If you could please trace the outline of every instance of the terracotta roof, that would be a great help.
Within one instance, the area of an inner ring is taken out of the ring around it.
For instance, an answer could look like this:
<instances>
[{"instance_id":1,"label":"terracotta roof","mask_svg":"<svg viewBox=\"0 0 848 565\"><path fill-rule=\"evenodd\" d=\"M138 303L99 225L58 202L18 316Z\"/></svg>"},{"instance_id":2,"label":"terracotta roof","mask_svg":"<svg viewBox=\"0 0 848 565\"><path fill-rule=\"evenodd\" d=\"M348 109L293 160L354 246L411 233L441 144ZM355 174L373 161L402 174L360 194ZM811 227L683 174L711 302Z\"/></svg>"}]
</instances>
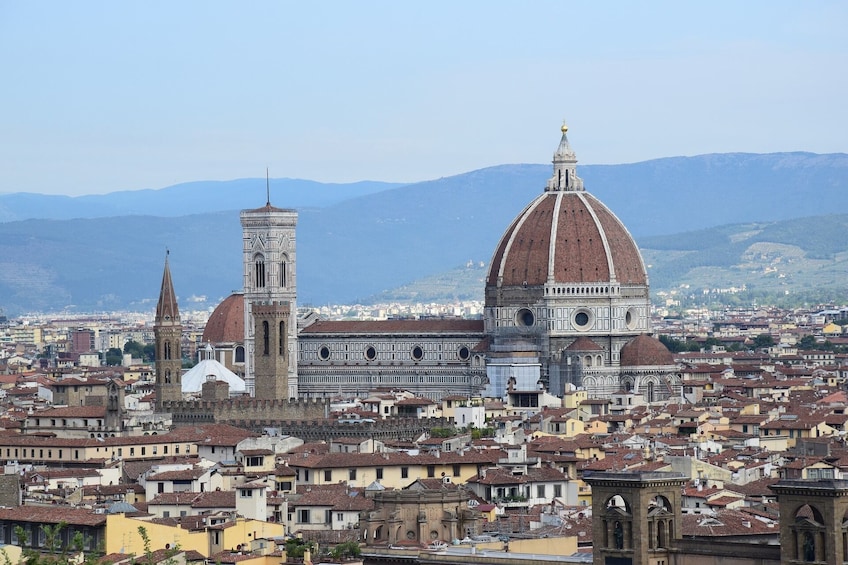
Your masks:
<instances>
[{"instance_id":1,"label":"terracotta roof","mask_svg":"<svg viewBox=\"0 0 848 565\"><path fill-rule=\"evenodd\" d=\"M566 481L569 477L561 471L549 467L529 468L526 474L515 475L510 470L498 467L486 469L485 473L469 479L467 483L477 483L485 485L506 485L525 484L539 482Z\"/></svg>"},{"instance_id":2,"label":"terracotta roof","mask_svg":"<svg viewBox=\"0 0 848 565\"><path fill-rule=\"evenodd\" d=\"M195 480L204 475L208 469L198 468L164 471L151 475L146 478L147 481L156 481L160 482L169 481L176 481Z\"/></svg>"},{"instance_id":3,"label":"terracotta roof","mask_svg":"<svg viewBox=\"0 0 848 565\"><path fill-rule=\"evenodd\" d=\"M235 508L236 500L236 493L233 489L228 491L186 492L159 493L150 501L148 501L148 506L179 505L188 505L194 508Z\"/></svg>"},{"instance_id":4,"label":"terracotta roof","mask_svg":"<svg viewBox=\"0 0 848 565\"><path fill-rule=\"evenodd\" d=\"M682 534L687 537L715 537L732 536L779 535L779 528L776 521L758 518L748 513L737 510L719 509L714 516L701 514L682 514Z\"/></svg>"},{"instance_id":5,"label":"terracotta roof","mask_svg":"<svg viewBox=\"0 0 848 565\"><path fill-rule=\"evenodd\" d=\"M499 449L481 451L471 450L464 453L448 452L432 455L428 454L410 455L405 453L331 453L324 455L310 455L306 457L294 457L289 460L289 465L294 468L328 469L337 468L373 467L405 465L409 466L432 465L448 465L461 463L472 464L480 463L485 464L496 464L499 458L505 458L506 454Z\"/></svg>"},{"instance_id":6,"label":"terracotta roof","mask_svg":"<svg viewBox=\"0 0 848 565\"><path fill-rule=\"evenodd\" d=\"M609 283L613 281L623 284L647 285L647 276L638 248L622 223L604 204L588 192L549 191L540 195L529 204L505 231L495 251L487 278L487 286L496 286L502 276L502 286L540 286L551 280L557 283ZM553 260L549 261L551 250L554 254Z\"/></svg>"},{"instance_id":7,"label":"terracotta roof","mask_svg":"<svg viewBox=\"0 0 848 565\"><path fill-rule=\"evenodd\" d=\"M228 297L217 306L210 316L205 327L202 337L204 343L218 344L225 343L240 343L244 341L244 295L240 293L234 293Z\"/></svg>"},{"instance_id":8,"label":"terracotta roof","mask_svg":"<svg viewBox=\"0 0 848 565\"><path fill-rule=\"evenodd\" d=\"M645 334L641 334L630 341L620 350L620 366L625 367L650 366L662 366L675 365L674 358L668 349L657 339Z\"/></svg>"},{"instance_id":9,"label":"terracotta roof","mask_svg":"<svg viewBox=\"0 0 848 565\"><path fill-rule=\"evenodd\" d=\"M397 334L444 333L448 332L465 333L484 333L483 320L452 319L400 320L354 321L330 321L320 320L315 322L302 330L302 334L334 333L353 334Z\"/></svg>"},{"instance_id":10,"label":"terracotta roof","mask_svg":"<svg viewBox=\"0 0 848 565\"><path fill-rule=\"evenodd\" d=\"M105 418L106 410L106 406L78 406L76 407L70 407L54 408L41 411L37 411L30 415L30 417L41 418Z\"/></svg>"},{"instance_id":11,"label":"terracotta roof","mask_svg":"<svg viewBox=\"0 0 848 565\"><path fill-rule=\"evenodd\" d=\"M40 507L36 506L22 506L14 508L0 508L0 520L50 524L65 522L70 525L95 526L106 525L106 514L98 514L92 509L85 509L51 506Z\"/></svg>"},{"instance_id":12,"label":"terracotta roof","mask_svg":"<svg viewBox=\"0 0 848 565\"><path fill-rule=\"evenodd\" d=\"M299 486L297 491L300 496L297 501L289 503L294 507L315 506L329 507L337 511L361 511L373 508L373 501L365 497L362 491L355 489L351 489L342 484L327 485Z\"/></svg>"}]
</instances>

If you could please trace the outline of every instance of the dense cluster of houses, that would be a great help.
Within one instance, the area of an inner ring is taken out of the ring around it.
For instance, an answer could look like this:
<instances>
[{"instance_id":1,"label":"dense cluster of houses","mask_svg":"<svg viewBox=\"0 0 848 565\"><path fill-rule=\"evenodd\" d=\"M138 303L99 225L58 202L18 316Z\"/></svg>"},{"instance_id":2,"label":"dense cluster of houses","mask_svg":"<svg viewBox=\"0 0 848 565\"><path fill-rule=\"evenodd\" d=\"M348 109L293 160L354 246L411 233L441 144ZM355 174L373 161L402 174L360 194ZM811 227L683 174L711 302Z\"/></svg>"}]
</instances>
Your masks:
<instances>
[{"instance_id":1,"label":"dense cluster of houses","mask_svg":"<svg viewBox=\"0 0 848 565\"><path fill-rule=\"evenodd\" d=\"M180 562L278 563L294 537L316 553L352 541L377 551L423 550L472 543L513 550L540 538L562 555L592 551L592 490L584 479L596 473L674 471L688 478L682 494L682 537L778 544L778 509L771 485L780 479L848 479L846 357L830 350L802 349L780 338L775 345L755 350L729 351L726 343L707 350L674 354L683 384L679 397L651 404L639 391L623 390L604 398L589 398L584 390L571 387L564 396L537 408L510 404L510 400L445 396L438 402L401 390L377 389L363 397L334 400L330 419L350 425L350 435L309 442L273 429L245 429L221 424L173 426L153 410L151 373L147 367L74 367L5 371L0 377L0 460L5 466L0 482L0 544L48 549L51 527L61 526L60 546L70 548L76 535L82 552L97 552L118 564L153 547L161 561L179 555ZM399 439L356 433L364 423L389 428L397 418L418 418L433 423L429 433ZM445 518L421 520L432 507ZM822 320L821 330L832 326L832 320ZM411 507L410 518L396 509Z\"/></svg>"}]
</instances>

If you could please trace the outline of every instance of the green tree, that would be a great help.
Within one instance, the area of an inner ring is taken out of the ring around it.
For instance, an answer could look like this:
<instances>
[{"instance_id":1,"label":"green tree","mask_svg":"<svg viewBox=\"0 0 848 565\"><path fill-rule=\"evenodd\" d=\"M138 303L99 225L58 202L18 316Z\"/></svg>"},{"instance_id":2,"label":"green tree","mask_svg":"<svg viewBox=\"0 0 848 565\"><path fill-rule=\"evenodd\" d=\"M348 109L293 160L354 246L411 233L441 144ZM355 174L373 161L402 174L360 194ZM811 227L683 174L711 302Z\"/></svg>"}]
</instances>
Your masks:
<instances>
[{"instance_id":1,"label":"green tree","mask_svg":"<svg viewBox=\"0 0 848 565\"><path fill-rule=\"evenodd\" d=\"M155 344L146 344L143 348L143 352L142 359L146 362L151 362L155 361Z\"/></svg>"},{"instance_id":2,"label":"green tree","mask_svg":"<svg viewBox=\"0 0 848 565\"><path fill-rule=\"evenodd\" d=\"M105 364L109 366L116 366L121 365L123 358L123 353L121 349L117 348L109 348L105 355Z\"/></svg>"},{"instance_id":3,"label":"green tree","mask_svg":"<svg viewBox=\"0 0 848 565\"><path fill-rule=\"evenodd\" d=\"M674 353L678 353L687 350L686 343L666 335L661 334L658 338L661 343L663 343L670 352Z\"/></svg>"},{"instance_id":4,"label":"green tree","mask_svg":"<svg viewBox=\"0 0 848 565\"><path fill-rule=\"evenodd\" d=\"M305 552L308 548L312 552L314 552L314 544L311 542L307 542L300 538L293 538L286 541L285 548L286 546L286 553L288 557L298 559L303 558Z\"/></svg>"},{"instance_id":5,"label":"green tree","mask_svg":"<svg viewBox=\"0 0 848 565\"><path fill-rule=\"evenodd\" d=\"M773 346L775 343L773 338L769 333L758 334L754 340L754 347L759 349Z\"/></svg>"},{"instance_id":6,"label":"green tree","mask_svg":"<svg viewBox=\"0 0 848 565\"><path fill-rule=\"evenodd\" d=\"M797 343L798 348L804 350L813 350L818 349L818 345L816 340L814 336L810 335L804 335Z\"/></svg>"},{"instance_id":7,"label":"green tree","mask_svg":"<svg viewBox=\"0 0 848 565\"><path fill-rule=\"evenodd\" d=\"M361 548L358 542L354 541L348 541L336 545L330 552L330 556L335 559L348 558L352 557L357 559L361 554Z\"/></svg>"},{"instance_id":8,"label":"green tree","mask_svg":"<svg viewBox=\"0 0 848 565\"><path fill-rule=\"evenodd\" d=\"M133 340L129 340L124 346L123 353L127 354L131 354L133 358L140 359L144 360L147 346Z\"/></svg>"}]
</instances>

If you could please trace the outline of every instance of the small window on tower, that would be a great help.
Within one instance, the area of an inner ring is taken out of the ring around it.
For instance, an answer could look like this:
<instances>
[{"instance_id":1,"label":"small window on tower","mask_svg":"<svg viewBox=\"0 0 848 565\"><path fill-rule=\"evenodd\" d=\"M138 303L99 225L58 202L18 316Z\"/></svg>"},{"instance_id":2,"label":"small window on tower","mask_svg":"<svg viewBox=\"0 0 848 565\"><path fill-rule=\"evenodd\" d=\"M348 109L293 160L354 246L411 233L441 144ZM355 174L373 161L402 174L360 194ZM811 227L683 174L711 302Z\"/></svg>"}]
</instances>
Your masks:
<instances>
[{"instance_id":1,"label":"small window on tower","mask_svg":"<svg viewBox=\"0 0 848 565\"><path fill-rule=\"evenodd\" d=\"M280 265L280 286L284 288L287 287L287 263L283 261Z\"/></svg>"},{"instance_id":2,"label":"small window on tower","mask_svg":"<svg viewBox=\"0 0 848 565\"><path fill-rule=\"evenodd\" d=\"M256 288L264 288L266 285L265 280L265 266L264 257L261 253L254 256L254 280Z\"/></svg>"},{"instance_id":3,"label":"small window on tower","mask_svg":"<svg viewBox=\"0 0 848 565\"><path fill-rule=\"evenodd\" d=\"M269 355L270 340L269 329L269 325L268 321L262 321L263 333L263 355Z\"/></svg>"}]
</instances>

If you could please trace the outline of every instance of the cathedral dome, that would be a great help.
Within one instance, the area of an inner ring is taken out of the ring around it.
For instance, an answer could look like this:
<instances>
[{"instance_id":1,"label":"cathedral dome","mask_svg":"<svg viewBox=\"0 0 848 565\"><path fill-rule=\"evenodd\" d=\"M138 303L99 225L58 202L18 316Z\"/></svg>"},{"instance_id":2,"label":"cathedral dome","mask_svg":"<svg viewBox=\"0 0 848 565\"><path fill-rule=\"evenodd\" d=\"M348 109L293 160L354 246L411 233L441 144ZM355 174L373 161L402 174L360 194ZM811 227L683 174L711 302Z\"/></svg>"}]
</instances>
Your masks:
<instances>
[{"instance_id":1,"label":"cathedral dome","mask_svg":"<svg viewBox=\"0 0 848 565\"><path fill-rule=\"evenodd\" d=\"M495 250L487 278L487 287L529 287L550 284L594 284L647 285L647 275L638 247L621 221L599 200L584 190L582 181L576 174L576 159L563 128L562 140L554 158L554 174L543 193L531 202L506 230Z\"/></svg>"},{"instance_id":2,"label":"cathedral dome","mask_svg":"<svg viewBox=\"0 0 848 565\"><path fill-rule=\"evenodd\" d=\"M217 344L226 343L239 343L244 341L244 295L240 293L233 293L217 306L209 318L202 336L202 342L207 343Z\"/></svg>"},{"instance_id":3,"label":"cathedral dome","mask_svg":"<svg viewBox=\"0 0 848 565\"><path fill-rule=\"evenodd\" d=\"M661 366L676 365L671 353L664 344L657 339L645 334L641 334L628 342L620 351L620 366L625 367L656 366Z\"/></svg>"}]
</instances>

